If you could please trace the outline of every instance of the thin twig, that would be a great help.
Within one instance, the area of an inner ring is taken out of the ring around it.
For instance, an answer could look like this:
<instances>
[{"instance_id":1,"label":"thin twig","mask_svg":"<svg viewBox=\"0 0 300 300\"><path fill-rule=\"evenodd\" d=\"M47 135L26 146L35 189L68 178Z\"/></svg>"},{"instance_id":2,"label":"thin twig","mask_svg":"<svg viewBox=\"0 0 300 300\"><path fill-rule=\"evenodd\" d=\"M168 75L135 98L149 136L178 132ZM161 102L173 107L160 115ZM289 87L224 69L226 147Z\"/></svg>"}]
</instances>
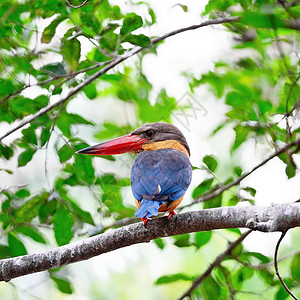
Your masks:
<instances>
[{"instance_id":1,"label":"thin twig","mask_svg":"<svg viewBox=\"0 0 300 300\"><path fill-rule=\"evenodd\" d=\"M154 44L166 39L170 37L186 31L194 30L199 28L211 25L215 25L219 24L230 23L238 21L241 18L238 16L234 17L228 17L217 19L209 20L196 25L194 25L178 29L170 32L160 37L154 38L152 39L152 43Z\"/></svg>"},{"instance_id":2,"label":"thin twig","mask_svg":"<svg viewBox=\"0 0 300 300\"><path fill-rule=\"evenodd\" d=\"M293 106L289 112L288 108L289 100L290 100L293 89L296 87L298 82L300 78L300 72L298 75L292 83L289 89L286 101L286 105L285 110L286 112L284 117L286 118L290 116L291 116L291 115L296 108L296 105L294 105L294 108Z\"/></svg>"},{"instance_id":3,"label":"thin twig","mask_svg":"<svg viewBox=\"0 0 300 300\"><path fill-rule=\"evenodd\" d=\"M10 130L7 133L0 137L0 142L6 137L13 133L27 124L33 121L39 117L45 114L57 106L65 102L82 89L89 84L98 78L117 65L147 48L138 46L124 54L119 56L111 61L110 63L100 70L95 73L72 89L67 95L56 102L42 109L38 112L27 118L21 122L21 123ZM200 28L206 26L226 23L238 21L239 17L228 17L226 18L218 19L206 21L197 25L195 25L175 30L165 35L151 40L151 44L153 45L163 40L175 35L183 32Z\"/></svg>"},{"instance_id":4,"label":"thin twig","mask_svg":"<svg viewBox=\"0 0 300 300\"><path fill-rule=\"evenodd\" d=\"M50 194L58 201L57 197L54 191L53 187L50 186L50 183L48 169L47 162L48 164L48 150L50 142L51 137L55 128L56 123L60 114L62 110L63 105L61 104L53 121L50 131L49 137L46 143L45 151L44 170L44 171L46 182L48 186Z\"/></svg>"},{"instance_id":5,"label":"thin twig","mask_svg":"<svg viewBox=\"0 0 300 300\"><path fill-rule=\"evenodd\" d=\"M192 203L185 205L185 207L188 207L195 204L196 203L207 201L212 199L224 192L226 190L236 185L250 175L255 171L264 165L268 162L275 157L276 157L285 152L292 147L297 145L299 147L300 143L300 139L297 139L274 152L274 153L257 165L251 170L242 174L241 176L226 185L222 186L214 192L213 193L209 193L203 196L200 196L193 201Z\"/></svg>"},{"instance_id":6,"label":"thin twig","mask_svg":"<svg viewBox=\"0 0 300 300\"><path fill-rule=\"evenodd\" d=\"M22 184L20 185L14 185L6 187L2 189L0 189L0 193L1 193L8 190L13 189L20 189L24 188L28 186L28 184Z\"/></svg>"},{"instance_id":7,"label":"thin twig","mask_svg":"<svg viewBox=\"0 0 300 300\"><path fill-rule=\"evenodd\" d=\"M274 258L274 262L275 272L282 285L284 288L293 299L298 300L299 300L291 291L285 283L282 278L280 274L279 275L278 264L277 258L278 260L278 255L279 247L283 239L287 232L288 231L283 231L276 245L275 249Z\"/></svg>"},{"instance_id":8,"label":"thin twig","mask_svg":"<svg viewBox=\"0 0 300 300\"><path fill-rule=\"evenodd\" d=\"M178 300L182 300L186 297L190 297L191 293L198 287L207 276L209 276L212 271L215 267L219 266L226 256L230 254L236 246L240 244L252 231L253 230L249 230L244 233L236 240L235 241L230 243L226 250L216 257L216 258L212 264L195 280L194 281L192 285Z\"/></svg>"},{"instance_id":9,"label":"thin twig","mask_svg":"<svg viewBox=\"0 0 300 300\"><path fill-rule=\"evenodd\" d=\"M89 0L83 0L85 1L81 4L77 6L72 5L68 0L66 0L66 4L70 7L75 9L83 7L88 1Z\"/></svg>"},{"instance_id":10,"label":"thin twig","mask_svg":"<svg viewBox=\"0 0 300 300\"><path fill-rule=\"evenodd\" d=\"M58 80L62 78L66 78L68 80L80 74L109 64L113 60L109 60L104 62L99 62L91 66L72 73L62 74L56 75L53 77L40 82L38 82L34 84L29 84L25 85L21 88L6 96L0 100L0 104L2 104L8 100L12 97L16 95L21 93L24 90L30 87L37 86L42 86L56 80Z\"/></svg>"},{"instance_id":11,"label":"thin twig","mask_svg":"<svg viewBox=\"0 0 300 300\"><path fill-rule=\"evenodd\" d=\"M253 269L259 270L266 269L270 268L274 266L274 261L257 265L251 264L252 263L247 263L243 261L238 257L234 256L231 257L241 264L245 266L249 267ZM281 262L289 258L298 254L300 254L300 248L289 253L281 258L277 260L277 262Z\"/></svg>"}]
</instances>

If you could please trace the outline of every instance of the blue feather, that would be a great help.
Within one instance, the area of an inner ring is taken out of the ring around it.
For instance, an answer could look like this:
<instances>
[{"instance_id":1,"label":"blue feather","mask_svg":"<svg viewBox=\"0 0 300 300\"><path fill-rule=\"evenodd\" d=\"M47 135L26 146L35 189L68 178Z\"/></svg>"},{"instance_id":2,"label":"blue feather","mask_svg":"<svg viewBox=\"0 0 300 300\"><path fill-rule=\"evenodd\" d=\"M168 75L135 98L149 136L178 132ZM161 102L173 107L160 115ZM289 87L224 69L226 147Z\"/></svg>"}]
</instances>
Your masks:
<instances>
[{"instance_id":1,"label":"blue feather","mask_svg":"<svg viewBox=\"0 0 300 300\"><path fill-rule=\"evenodd\" d=\"M148 200L144 199L141 201L141 205L139 208L135 213L135 216L141 218L148 218L152 216L156 216L158 214L158 210L162 202L152 200Z\"/></svg>"},{"instance_id":2,"label":"blue feather","mask_svg":"<svg viewBox=\"0 0 300 300\"><path fill-rule=\"evenodd\" d=\"M158 214L158 209L162 204L170 201L174 201L182 197L185 193L190 183L192 175L192 168L188 156L181 152L173 149L160 149L158 150L146 151L139 154L136 159L132 169L131 178L131 184L133 195L141 204L135 215L139 217L147 218ZM158 184L160 187L159 193L157 193Z\"/></svg>"}]
</instances>

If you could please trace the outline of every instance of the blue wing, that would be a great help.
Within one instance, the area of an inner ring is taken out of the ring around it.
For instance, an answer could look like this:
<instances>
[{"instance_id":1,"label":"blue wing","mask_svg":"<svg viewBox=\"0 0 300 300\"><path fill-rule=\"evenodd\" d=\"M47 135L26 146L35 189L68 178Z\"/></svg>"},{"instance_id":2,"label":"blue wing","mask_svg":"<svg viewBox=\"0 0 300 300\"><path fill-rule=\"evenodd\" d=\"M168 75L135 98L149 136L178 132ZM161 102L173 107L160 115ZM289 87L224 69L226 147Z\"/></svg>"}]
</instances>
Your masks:
<instances>
[{"instance_id":1,"label":"blue wing","mask_svg":"<svg viewBox=\"0 0 300 300\"><path fill-rule=\"evenodd\" d=\"M190 183L192 175L192 169L188 156L181 152L173 149L159 149L161 150L147 151L143 152L138 155L133 166L131 176L131 185L134 196L141 204L135 215L138 217L148 217L158 214L158 210L161 204L179 199L184 195Z\"/></svg>"}]
</instances>

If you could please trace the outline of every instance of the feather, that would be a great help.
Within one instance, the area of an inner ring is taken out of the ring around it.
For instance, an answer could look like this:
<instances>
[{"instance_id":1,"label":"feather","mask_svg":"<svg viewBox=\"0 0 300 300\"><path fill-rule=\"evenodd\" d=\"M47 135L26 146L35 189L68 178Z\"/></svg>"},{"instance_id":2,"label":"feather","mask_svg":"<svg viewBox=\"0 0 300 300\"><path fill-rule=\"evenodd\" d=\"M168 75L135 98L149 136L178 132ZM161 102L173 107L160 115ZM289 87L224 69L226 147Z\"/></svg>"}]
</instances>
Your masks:
<instances>
[{"instance_id":1,"label":"feather","mask_svg":"<svg viewBox=\"0 0 300 300\"><path fill-rule=\"evenodd\" d=\"M161 205L167 203L168 207L171 202L181 198L185 193L190 183L192 175L192 168L188 156L181 152L173 149L160 149L158 150L152 150L143 152L138 155L132 168L131 181L132 190L135 198L139 201L140 206L135 215L138 217L147 218L158 214L158 211Z\"/></svg>"}]
</instances>

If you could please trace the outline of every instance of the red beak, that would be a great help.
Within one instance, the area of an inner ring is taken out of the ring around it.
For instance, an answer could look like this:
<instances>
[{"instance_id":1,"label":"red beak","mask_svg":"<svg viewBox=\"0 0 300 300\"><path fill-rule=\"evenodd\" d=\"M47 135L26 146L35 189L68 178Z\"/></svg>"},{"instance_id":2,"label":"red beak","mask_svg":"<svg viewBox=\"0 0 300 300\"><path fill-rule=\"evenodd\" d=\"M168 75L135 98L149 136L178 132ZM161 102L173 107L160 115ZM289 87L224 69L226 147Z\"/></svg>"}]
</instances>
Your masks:
<instances>
[{"instance_id":1,"label":"red beak","mask_svg":"<svg viewBox=\"0 0 300 300\"><path fill-rule=\"evenodd\" d=\"M147 139L144 139L137 135L128 134L103 143L99 144L77 151L76 153L80 153L92 155L109 155L120 154L128 152L130 152L138 150L142 150L142 146Z\"/></svg>"}]
</instances>

